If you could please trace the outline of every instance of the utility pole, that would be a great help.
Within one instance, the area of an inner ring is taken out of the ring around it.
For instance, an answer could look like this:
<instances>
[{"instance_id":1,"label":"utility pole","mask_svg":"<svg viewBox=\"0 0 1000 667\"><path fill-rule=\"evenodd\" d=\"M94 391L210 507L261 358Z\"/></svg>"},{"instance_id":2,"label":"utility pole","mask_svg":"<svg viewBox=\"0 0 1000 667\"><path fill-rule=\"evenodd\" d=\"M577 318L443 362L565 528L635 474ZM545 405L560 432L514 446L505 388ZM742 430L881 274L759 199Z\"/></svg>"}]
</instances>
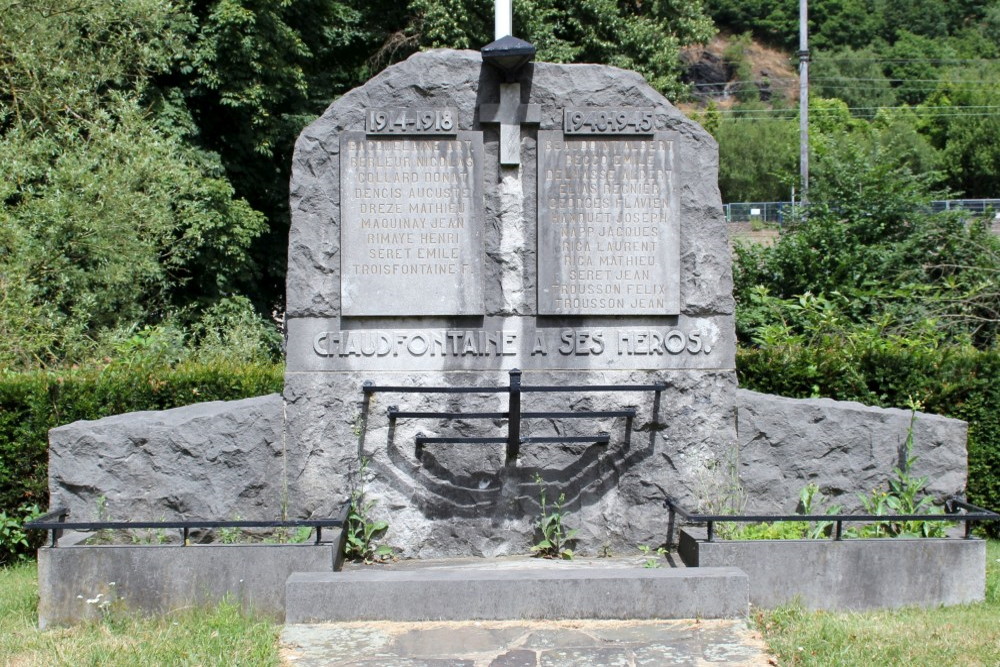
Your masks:
<instances>
[{"instance_id":1,"label":"utility pole","mask_svg":"<svg viewBox=\"0 0 1000 667\"><path fill-rule=\"evenodd\" d=\"M800 186L801 190L800 199L803 204L807 202L809 177L809 109L808 102L809 90L808 73L809 65L808 32L808 0L799 0L800 44L799 50L800 96Z\"/></svg>"},{"instance_id":2,"label":"utility pole","mask_svg":"<svg viewBox=\"0 0 1000 667\"><path fill-rule=\"evenodd\" d=\"M495 39L499 40L503 37L513 34L512 29L512 0L495 0Z\"/></svg>"}]
</instances>

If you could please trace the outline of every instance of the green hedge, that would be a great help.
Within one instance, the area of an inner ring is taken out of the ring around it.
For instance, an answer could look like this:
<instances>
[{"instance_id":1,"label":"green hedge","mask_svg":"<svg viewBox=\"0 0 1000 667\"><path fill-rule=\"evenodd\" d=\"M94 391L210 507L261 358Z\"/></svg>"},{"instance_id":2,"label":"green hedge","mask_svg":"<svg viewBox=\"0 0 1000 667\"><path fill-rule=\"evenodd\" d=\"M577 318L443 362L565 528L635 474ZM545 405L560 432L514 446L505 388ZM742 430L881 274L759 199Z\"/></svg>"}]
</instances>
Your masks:
<instances>
[{"instance_id":1,"label":"green hedge","mask_svg":"<svg viewBox=\"0 0 1000 667\"><path fill-rule=\"evenodd\" d=\"M170 368L144 368L113 366L104 368L0 374L0 510L15 514L22 505L38 504L43 510L48 504L47 481L47 431L53 427L79 420L89 420L132 411L159 410L205 401L239 399L282 391L283 365L203 365L189 364Z\"/></svg>"},{"instance_id":2,"label":"green hedge","mask_svg":"<svg viewBox=\"0 0 1000 667\"><path fill-rule=\"evenodd\" d=\"M968 348L946 348L934 349L918 347L907 349L888 345L871 349L849 349L849 345L832 348L820 346L789 346L773 348L739 348L737 366L741 386L759 391L792 397L822 396L889 407L905 407L910 398L920 401L927 412L963 419L969 423L968 458L969 469L968 496L970 502L994 510L1000 509L1000 350L980 351ZM995 523L988 528L995 536L1000 532L1000 526Z\"/></svg>"}]
</instances>

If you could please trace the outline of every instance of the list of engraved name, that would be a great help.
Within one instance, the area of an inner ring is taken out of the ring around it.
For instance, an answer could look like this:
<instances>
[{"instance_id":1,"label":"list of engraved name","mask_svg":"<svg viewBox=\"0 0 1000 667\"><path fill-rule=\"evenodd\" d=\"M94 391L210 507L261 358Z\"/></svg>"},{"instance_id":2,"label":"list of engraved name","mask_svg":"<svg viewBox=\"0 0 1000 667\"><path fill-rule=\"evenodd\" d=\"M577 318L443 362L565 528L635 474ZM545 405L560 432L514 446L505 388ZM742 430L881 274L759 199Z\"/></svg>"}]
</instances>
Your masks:
<instances>
[{"instance_id":1,"label":"list of engraved name","mask_svg":"<svg viewBox=\"0 0 1000 667\"><path fill-rule=\"evenodd\" d=\"M345 204L344 229L352 244L344 246L344 278L391 277L417 280L431 286L439 279L451 279L471 272L474 260L464 249L468 247L465 236L474 215L474 157L469 140L436 139L350 140L346 144L344 191Z\"/></svg>"},{"instance_id":2,"label":"list of engraved name","mask_svg":"<svg viewBox=\"0 0 1000 667\"><path fill-rule=\"evenodd\" d=\"M676 307L671 292L672 274L678 270L676 258L676 234L670 230L676 222L670 202L672 196L671 141L663 139L566 140L552 136L541 140L542 170L539 175L541 224L540 239L549 247L540 255L546 258L541 268L542 306L547 312L561 314L585 313L608 314L641 313L664 314Z\"/></svg>"}]
</instances>

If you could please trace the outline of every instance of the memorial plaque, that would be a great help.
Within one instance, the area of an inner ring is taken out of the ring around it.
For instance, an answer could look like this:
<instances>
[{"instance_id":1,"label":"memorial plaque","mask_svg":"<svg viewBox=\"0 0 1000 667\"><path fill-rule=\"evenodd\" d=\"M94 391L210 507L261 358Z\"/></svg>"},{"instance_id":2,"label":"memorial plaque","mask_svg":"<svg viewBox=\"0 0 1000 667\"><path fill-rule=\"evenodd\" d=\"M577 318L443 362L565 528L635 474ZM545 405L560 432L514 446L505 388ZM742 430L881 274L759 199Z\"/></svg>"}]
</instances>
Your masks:
<instances>
[{"instance_id":1,"label":"memorial plaque","mask_svg":"<svg viewBox=\"0 0 1000 667\"><path fill-rule=\"evenodd\" d=\"M484 311L483 282L483 248L482 133L463 131L452 137L428 137L406 136L370 138L361 133L346 133L341 136L341 280L342 314L348 316L482 315Z\"/></svg>"},{"instance_id":2,"label":"memorial plaque","mask_svg":"<svg viewBox=\"0 0 1000 667\"><path fill-rule=\"evenodd\" d=\"M540 131L538 141L538 313L544 315L675 315L680 312L679 201L675 163L675 136L661 131L647 138L596 137L565 137L562 132Z\"/></svg>"}]
</instances>

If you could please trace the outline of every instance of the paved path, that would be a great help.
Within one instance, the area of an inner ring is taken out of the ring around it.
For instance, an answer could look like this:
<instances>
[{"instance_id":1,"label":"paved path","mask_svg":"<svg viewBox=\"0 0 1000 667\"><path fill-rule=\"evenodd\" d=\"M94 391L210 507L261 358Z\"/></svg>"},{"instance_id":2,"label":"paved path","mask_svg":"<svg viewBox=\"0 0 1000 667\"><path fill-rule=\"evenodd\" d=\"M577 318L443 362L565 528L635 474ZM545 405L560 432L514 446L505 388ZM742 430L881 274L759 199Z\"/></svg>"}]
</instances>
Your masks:
<instances>
[{"instance_id":1,"label":"paved path","mask_svg":"<svg viewBox=\"0 0 1000 667\"><path fill-rule=\"evenodd\" d=\"M684 665L739 665L758 666L774 664L766 654L763 641L741 621L710 620L650 621L588 621L510 621L401 623L365 622L285 626L281 636L283 664L298 667L327 665L423 667L460 665L472 667L595 666Z\"/></svg>"}]
</instances>

